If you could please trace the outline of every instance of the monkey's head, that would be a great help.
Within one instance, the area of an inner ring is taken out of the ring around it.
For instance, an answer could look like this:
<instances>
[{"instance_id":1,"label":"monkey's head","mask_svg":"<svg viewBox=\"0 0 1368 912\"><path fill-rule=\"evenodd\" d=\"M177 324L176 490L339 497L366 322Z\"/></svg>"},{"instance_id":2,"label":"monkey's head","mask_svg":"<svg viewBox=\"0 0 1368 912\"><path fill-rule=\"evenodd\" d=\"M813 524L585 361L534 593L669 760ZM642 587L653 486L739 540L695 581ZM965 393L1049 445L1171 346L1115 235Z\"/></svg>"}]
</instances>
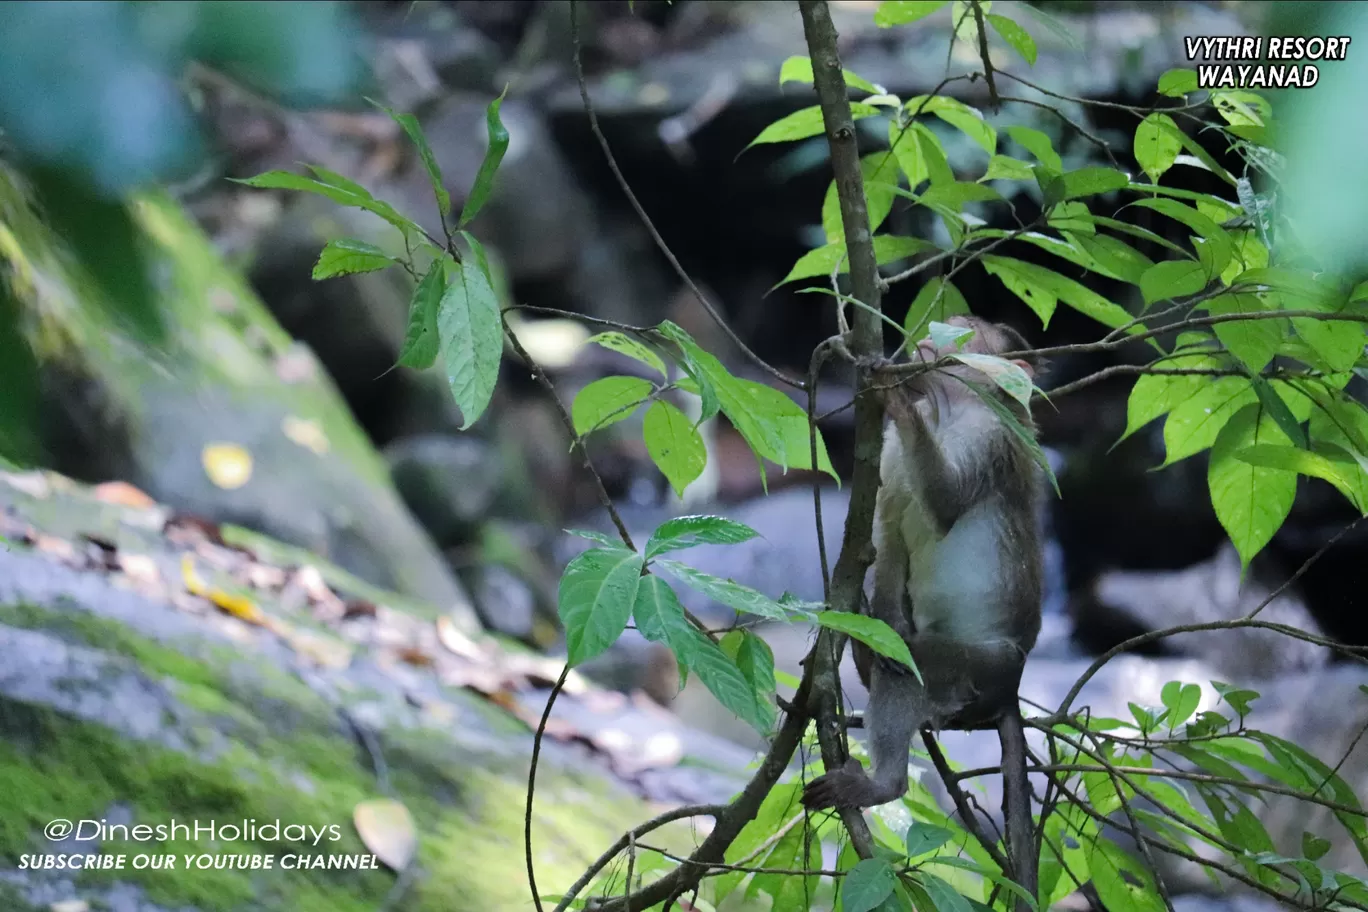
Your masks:
<instances>
[{"instance_id":1,"label":"monkey's head","mask_svg":"<svg viewBox=\"0 0 1368 912\"><path fill-rule=\"evenodd\" d=\"M1044 365L1021 334L1010 326L967 315L952 317L946 321L948 325L973 331L972 335L962 341L958 340L939 346L929 335L918 343L911 354L911 360L930 363L957 353L979 354L999 357L1009 353L1014 356L1009 360L1022 369L1033 381ZM891 416L896 418L900 411L912 407L917 399L930 396L934 402L951 401L974 395L962 381L969 381L998 393L1009 406L1019 405L1002 391L982 371L958 361L951 361L944 366L918 374L898 386L899 395L886 396L886 405Z\"/></svg>"}]
</instances>

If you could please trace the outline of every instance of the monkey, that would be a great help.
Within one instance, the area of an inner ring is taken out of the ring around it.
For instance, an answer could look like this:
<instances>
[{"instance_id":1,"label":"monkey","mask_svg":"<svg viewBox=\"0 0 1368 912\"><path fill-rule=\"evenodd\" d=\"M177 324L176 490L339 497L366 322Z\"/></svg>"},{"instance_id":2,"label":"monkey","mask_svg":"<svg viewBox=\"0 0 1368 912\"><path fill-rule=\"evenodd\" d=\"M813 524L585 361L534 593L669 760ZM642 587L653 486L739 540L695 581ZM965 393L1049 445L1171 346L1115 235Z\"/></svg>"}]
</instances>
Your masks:
<instances>
[{"instance_id":1,"label":"monkey","mask_svg":"<svg viewBox=\"0 0 1368 912\"><path fill-rule=\"evenodd\" d=\"M1033 839L1025 777L1025 746L1017 694L1026 656L1035 645L1041 622L1042 552L1036 517L1042 481L1028 448L964 381L972 382L1007 406L1031 435L1036 432L1028 411L981 372L958 361L901 380L881 367L874 370L875 385L883 387L886 424L875 513L873 587L866 611L888 624L905 639L923 680L905 666L852 641L856 667L870 695L864 719L872 765L868 775L856 759L807 783L802 799L806 808L865 808L898 799L908 790L908 752L913 735L924 727L970 729L997 726L1002 741L1006 791L1025 802L1025 817L1009 835L1014 859ZM1012 328L973 317L953 317L948 323L973 331L959 351L992 355L1029 351L1029 344ZM954 345L938 346L928 337L916 345L915 356L931 362L955 352ZM1015 363L1034 378L1040 361L1030 354Z\"/></svg>"}]
</instances>

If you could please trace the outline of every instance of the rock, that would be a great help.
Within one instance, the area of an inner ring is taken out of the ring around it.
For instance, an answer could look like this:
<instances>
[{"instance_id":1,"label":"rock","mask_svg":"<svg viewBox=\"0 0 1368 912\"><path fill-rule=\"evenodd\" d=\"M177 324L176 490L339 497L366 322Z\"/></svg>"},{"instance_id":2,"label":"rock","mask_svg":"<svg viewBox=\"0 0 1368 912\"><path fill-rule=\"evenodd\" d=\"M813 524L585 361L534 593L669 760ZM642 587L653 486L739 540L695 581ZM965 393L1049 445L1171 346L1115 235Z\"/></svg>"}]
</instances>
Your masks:
<instances>
[{"instance_id":1,"label":"rock","mask_svg":"<svg viewBox=\"0 0 1368 912\"><path fill-rule=\"evenodd\" d=\"M1239 555L1228 542L1208 561L1187 570L1169 573L1111 572L1098 577L1092 593L1099 607L1120 613L1122 622L1138 631L1151 631L1173 626L1234 620L1252 613L1273 592L1252 579L1242 583ZM1268 630L1238 629L1188 633L1169 638L1164 647L1173 652L1202 659L1228 680L1250 680L1321 667L1329 657L1327 649ZM1301 600L1295 594L1280 593L1259 612L1259 619L1319 635L1319 627Z\"/></svg>"},{"instance_id":2,"label":"rock","mask_svg":"<svg viewBox=\"0 0 1368 912\"><path fill-rule=\"evenodd\" d=\"M480 567L477 573L478 581L474 589L476 604L486 629L526 642L532 639L537 611L535 594L525 582L505 568L495 565Z\"/></svg>"},{"instance_id":3,"label":"rock","mask_svg":"<svg viewBox=\"0 0 1368 912\"><path fill-rule=\"evenodd\" d=\"M285 330L312 349L371 438L382 444L409 434L458 432L463 422L440 367L422 371L395 367L403 346L414 282L399 269L334 277L323 281L312 280L311 269L328 240L350 236L398 254L404 253L395 231L366 213L341 208L322 198L298 194L291 198L285 215L261 237L249 275L253 286Z\"/></svg>"},{"instance_id":4,"label":"rock","mask_svg":"<svg viewBox=\"0 0 1368 912\"><path fill-rule=\"evenodd\" d=\"M66 901L128 912L207 912L231 907L280 912L350 903L380 909L396 885L392 871L331 870L318 878L282 869L298 855L356 855L366 852L351 821L357 803L385 795L410 809L421 846L423 875L408 883L404 907L464 911L515 908L527 902L520 849L531 734L559 665L468 637L409 612L410 600L365 586L326 561L256 538L250 550L164 534L162 505L122 506L50 473L0 477L0 684L0 768L7 822L0 852L0 908L28 912ZM557 704L538 765L536 819L560 821L537 829L539 879L551 889L564 888L613 838L653 813L636 796L675 802L718 802L738 789L751 753L686 729L658 708L594 689L573 675ZM321 843L255 835L128 841L95 825L267 825L322 827ZM207 854L210 858L259 854L274 859L270 871L211 871L212 892L198 874L135 867L134 855ZM125 869L95 878L18 867L20 853L94 854L127 856ZM187 560L211 584L240 594L232 612L188 593L182 563ZM63 841L49 841L43 824L57 818L92 822ZM327 598L348 609L341 616L326 613ZM292 582L306 579L307 603ZM411 606L430 617L433 606Z\"/></svg>"},{"instance_id":5,"label":"rock","mask_svg":"<svg viewBox=\"0 0 1368 912\"><path fill-rule=\"evenodd\" d=\"M401 439L384 450L396 489L415 516L438 545L443 548L471 543L499 493L502 477L496 454L487 443L469 436L420 435Z\"/></svg>"},{"instance_id":6,"label":"rock","mask_svg":"<svg viewBox=\"0 0 1368 912\"><path fill-rule=\"evenodd\" d=\"M158 193L141 196L134 205L158 280L158 306L173 334L165 350L151 352L111 319L86 279L69 268L63 242L33 215L17 183L0 170L0 215L27 261L43 269L44 283L15 287L24 307L48 313L55 295L63 301L61 346L35 345L44 354L44 445L58 468L89 480L124 479L181 511L247 526L333 558L371 582L425 598L472 631L479 627L473 606L431 543L399 501L383 463L308 350L294 343L173 202ZM235 446L242 474L220 486L209 478L207 447Z\"/></svg>"}]
</instances>

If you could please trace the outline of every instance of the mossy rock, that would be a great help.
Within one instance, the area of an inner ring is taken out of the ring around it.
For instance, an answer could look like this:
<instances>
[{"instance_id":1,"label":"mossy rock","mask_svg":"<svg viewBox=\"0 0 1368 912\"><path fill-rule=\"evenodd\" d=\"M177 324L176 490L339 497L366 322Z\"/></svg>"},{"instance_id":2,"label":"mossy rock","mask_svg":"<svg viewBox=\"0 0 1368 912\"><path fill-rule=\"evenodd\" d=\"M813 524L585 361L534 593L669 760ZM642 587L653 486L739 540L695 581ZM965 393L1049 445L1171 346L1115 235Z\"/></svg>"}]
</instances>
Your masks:
<instances>
[{"instance_id":1,"label":"mossy rock","mask_svg":"<svg viewBox=\"0 0 1368 912\"><path fill-rule=\"evenodd\" d=\"M438 552L396 495L384 462L354 420L332 382L307 347L293 341L175 202L162 193L145 193L130 204L146 246L158 306L168 327L168 339L152 350L112 317L97 286L76 266L68 246L36 215L22 179L0 166L0 277L19 306L21 326L40 362L43 388L41 439L49 466L87 481L125 479L177 509L254 529L331 559L369 582L432 602L471 632L479 626L469 599ZM251 456L251 472L245 483L230 489L214 484L204 466L205 449L217 443L239 446Z\"/></svg>"},{"instance_id":2,"label":"mossy rock","mask_svg":"<svg viewBox=\"0 0 1368 912\"><path fill-rule=\"evenodd\" d=\"M0 792L0 909L28 912L67 899L85 899L91 908L135 912L344 912L393 908L421 912L530 909L522 845L523 809L532 740L527 723L474 691L442 684L432 667L387 664L379 641L349 635L345 624L328 625L268 590L249 589L259 614L251 624L216 601L186 604L184 561L191 560L210 585L229 585L214 563L224 546L172 540L164 530L165 508L122 506L51 473L0 474ZM533 821L538 880L545 894L564 889L619 833L652 815L633 788L579 746L548 740L540 756ZM352 820L358 803L388 797L408 807L419 835L416 862L402 879L389 869L300 868L304 863L367 854ZM250 545L256 567L308 561L341 598L374 599L382 616L429 628L431 623L402 609L420 607L288 546L229 528L225 539ZM711 773L695 758L674 771L681 776L713 776L711 791L688 800L722 800L737 786L749 754L740 752ZM33 870L36 858L95 854L125 858L123 869ZM352 644L348 663L325 662L297 647L287 630ZM140 589L127 568L133 556L164 586ZM259 829L273 822L315 828L292 840ZM49 840L48 823L89 821L62 841ZM226 869L235 857L259 859L255 869ZM175 868L150 866L149 858L175 857ZM576 696L562 698L573 719Z\"/></svg>"}]
</instances>

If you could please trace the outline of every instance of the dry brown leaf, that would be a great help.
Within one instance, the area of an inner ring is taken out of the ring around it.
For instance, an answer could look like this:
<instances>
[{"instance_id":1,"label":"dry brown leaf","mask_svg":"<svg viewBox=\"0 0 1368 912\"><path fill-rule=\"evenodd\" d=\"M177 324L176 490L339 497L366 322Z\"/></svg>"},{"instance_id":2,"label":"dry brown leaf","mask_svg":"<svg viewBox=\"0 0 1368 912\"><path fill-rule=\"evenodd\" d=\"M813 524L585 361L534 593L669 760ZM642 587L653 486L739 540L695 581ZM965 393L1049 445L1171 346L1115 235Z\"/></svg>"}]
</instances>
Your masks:
<instances>
[{"instance_id":1,"label":"dry brown leaf","mask_svg":"<svg viewBox=\"0 0 1368 912\"><path fill-rule=\"evenodd\" d=\"M411 814L403 804L389 799L378 799L360 803L354 808L353 821L359 837L367 849L394 871L403 871L412 860L417 848L417 834Z\"/></svg>"},{"instance_id":2,"label":"dry brown leaf","mask_svg":"<svg viewBox=\"0 0 1368 912\"><path fill-rule=\"evenodd\" d=\"M94 497L102 502L129 507L143 509L157 506L157 502L147 494L131 484L121 481L112 481L96 485L93 490Z\"/></svg>"},{"instance_id":3,"label":"dry brown leaf","mask_svg":"<svg viewBox=\"0 0 1368 912\"><path fill-rule=\"evenodd\" d=\"M438 618L436 622L437 637L442 646L452 653L466 658L475 659L483 658L483 653L475 641L457 627L450 617L443 615Z\"/></svg>"},{"instance_id":4,"label":"dry brown leaf","mask_svg":"<svg viewBox=\"0 0 1368 912\"><path fill-rule=\"evenodd\" d=\"M75 566L80 562L75 548L71 542L65 539L39 532L34 537L34 546L38 550L51 555L64 563Z\"/></svg>"},{"instance_id":5,"label":"dry brown leaf","mask_svg":"<svg viewBox=\"0 0 1368 912\"><path fill-rule=\"evenodd\" d=\"M214 443L204 447L201 454L201 462L207 477L217 487L227 490L233 490L241 487L249 481L252 475L253 465L251 454L239 445L231 443Z\"/></svg>"},{"instance_id":6,"label":"dry brown leaf","mask_svg":"<svg viewBox=\"0 0 1368 912\"><path fill-rule=\"evenodd\" d=\"M373 602L363 599L348 599L344 603L343 619L352 619L364 617L375 617L377 613L377 607Z\"/></svg>"},{"instance_id":7,"label":"dry brown leaf","mask_svg":"<svg viewBox=\"0 0 1368 912\"><path fill-rule=\"evenodd\" d=\"M189 513L173 513L166 521L163 527L163 534L174 544L198 544L205 541L219 545L225 545L219 525L210 520Z\"/></svg>"},{"instance_id":8,"label":"dry brown leaf","mask_svg":"<svg viewBox=\"0 0 1368 912\"><path fill-rule=\"evenodd\" d=\"M404 646L397 649L396 653L399 659L408 664L419 667L429 667L433 665L433 658L419 648L411 646Z\"/></svg>"}]
</instances>

